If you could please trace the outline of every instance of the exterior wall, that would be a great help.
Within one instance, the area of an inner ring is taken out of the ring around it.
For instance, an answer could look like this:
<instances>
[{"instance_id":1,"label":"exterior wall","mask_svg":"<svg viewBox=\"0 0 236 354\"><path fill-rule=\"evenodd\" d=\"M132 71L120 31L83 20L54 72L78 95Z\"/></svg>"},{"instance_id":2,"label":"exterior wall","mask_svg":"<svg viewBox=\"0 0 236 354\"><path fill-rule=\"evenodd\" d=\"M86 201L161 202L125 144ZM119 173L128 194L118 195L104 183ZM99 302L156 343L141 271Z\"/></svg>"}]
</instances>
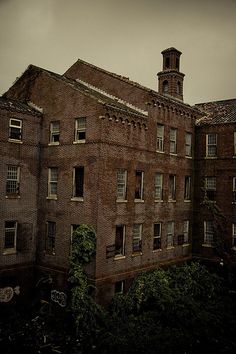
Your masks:
<instances>
[{"instance_id":1,"label":"exterior wall","mask_svg":"<svg viewBox=\"0 0 236 354\"><path fill-rule=\"evenodd\" d=\"M24 281L29 276L26 274L31 273L30 269L35 260L37 229L37 214L39 163L39 149L40 127L41 117L12 109L11 110L1 109L0 114L0 178L1 182L0 187L0 233L2 236L0 240L0 274L2 286L9 286L13 288L20 285L20 291L24 293L26 291ZM9 164L20 167L19 195L10 196L6 194L7 170ZM16 249L11 251L4 249L5 221L17 221L17 228ZM23 124L22 133L22 142L17 142L9 141L9 124L10 118L21 119ZM16 268L19 276L16 280Z\"/></svg>"},{"instance_id":2,"label":"exterior wall","mask_svg":"<svg viewBox=\"0 0 236 354\"><path fill-rule=\"evenodd\" d=\"M216 176L216 196L214 205L218 208L220 212L226 219L224 238L224 243L226 248L233 258L235 258L235 251L231 249L232 245L232 223L236 223L236 205L233 200L232 183L233 177L236 177L236 168L234 152L234 133L236 130L236 124L226 124L208 125L196 127L196 144L195 167L195 175L194 218L194 240L193 249L194 253L207 258L220 258L214 247L206 247L202 246L204 242L204 221L213 219L213 215L203 203L204 191L204 178L208 176ZM217 158L210 158L206 157L206 134L210 133L217 133Z\"/></svg>"}]
</instances>

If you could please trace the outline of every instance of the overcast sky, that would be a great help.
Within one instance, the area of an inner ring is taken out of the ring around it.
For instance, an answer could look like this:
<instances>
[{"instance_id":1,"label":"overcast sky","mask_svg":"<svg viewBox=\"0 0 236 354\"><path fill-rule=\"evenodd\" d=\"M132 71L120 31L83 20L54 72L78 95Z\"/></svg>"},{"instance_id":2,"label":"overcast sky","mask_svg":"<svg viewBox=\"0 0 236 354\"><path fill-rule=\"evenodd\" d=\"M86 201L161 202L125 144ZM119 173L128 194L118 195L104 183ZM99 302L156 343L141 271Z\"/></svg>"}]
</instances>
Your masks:
<instances>
[{"instance_id":1,"label":"overcast sky","mask_svg":"<svg viewBox=\"0 0 236 354\"><path fill-rule=\"evenodd\" d=\"M4 93L12 84L16 78L22 74L30 63L61 74L79 58L105 69L128 77L133 80L153 89L157 87L156 73L162 69L162 50L173 46L182 52L180 70L185 73L184 92L184 101L190 104L223 99L236 98L236 0L78 0L0 0L0 94Z\"/></svg>"}]
</instances>

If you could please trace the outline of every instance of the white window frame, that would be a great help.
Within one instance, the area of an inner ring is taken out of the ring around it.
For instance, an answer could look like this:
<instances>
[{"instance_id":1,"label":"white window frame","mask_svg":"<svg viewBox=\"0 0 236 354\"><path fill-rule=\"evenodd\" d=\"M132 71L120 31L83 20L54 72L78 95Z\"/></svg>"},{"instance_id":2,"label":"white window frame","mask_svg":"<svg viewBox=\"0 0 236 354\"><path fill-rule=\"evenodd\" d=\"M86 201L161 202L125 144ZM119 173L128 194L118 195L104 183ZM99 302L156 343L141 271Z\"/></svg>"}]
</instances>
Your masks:
<instances>
[{"instance_id":1,"label":"white window frame","mask_svg":"<svg viewBox=\"0 0 236 354\"><path fill-rule=\"evenodd\" d=\"M206 157L213 157L213 158L217 157L217 134L215 133L208 133L210 134L206 134ZM214 142L209 141L214 137L215 137Z\"/></svg>"},{"instance_id":2,"label":"white window frame","mask_svg":"<svg viewBox=\"0 0 236 354\"><path fill-rule=\"evenodd\" d=\"M162 201L163 199L163 174L161 173L156 173L155 176L155 200L158 201Z\"/></svg>"},{"instance_id":3,"label":"white window frame","mask_svg":"<svg viewBox=\"0 0 236 354\"><path fill-rule=\"evenodd\" d=\"M205 191L207 198L208 196L209 201L215 201L216 193L216 177L214 176L207 176L209 177L205 177ZM214 192L214 199L210 198L209 199L209 194L212 192Z\"/></svg>"},{"instance_id":4,"label":"white window frame","mask_svg":"<svg viewBox=\"0 0 236 354\"><path fill-rule=\"evenodd\" d=\"M50 145L59 145L60 133L60 121L54 121L50 122ZM58 137L58 140L55 140L56 137Z\"/></svg>"},{"instance_id":5,"label":"white window frame","mask_svg":"<svg viewBox=\"0 0 236 354\"><path fill-rule=\"evenodd\" d=\"M135 224L133 225L132 234L132 253L141 253L142 251L142 224Z\"/></svg>"},{"instance_id":6,"label":"white window frame","mask_svg":"<svg viewBox=\"0 0 236 354\"><path fill-rule=\"evenodd\" d=\"M77 143L85 143L86 141L86 117L79 117L75 119L75 137L74 142ZM84 138L80 138L79 136L81 133L84 134Z\"/></svg>"},{"instance_id":7,"label":"white window frame","mask_svg":"<svg viewBox=\"0 0 236 354\"><path fill-rule=\"evenodd\" d=\"M189 242L189 220L184 220L183 225L183 230L184 240L184 244L188 244Z\"/></svg>"},{"instance_id":8,"label":"white window frame","mask_svg":"<svg viewBox=\"0 0 236 354\"><path fill-rule=\"evenodd\" d=\"M6 188L6 196L13 195L19 195L20 171L20 167L15 165L8 165L7 167L7 171ZM15 188L9 188L8 184L14 184L15 186ZM12 189L12 191L7 190L9 189Z\"/></svg>"},{"instance_id":9,"label":"white window frame","mask_svg":"<svg viewBox=\"0 0 236 354\"><path fill-rule=\"evenodd\" d=\"M191 176L185 176L184 183L184 200L186 201L190 201L191 199Z\"/></svg>"},{"instance_id":10,"label":"white window frame","mask_svg":"<svg viewBox=\"0 0 236 354\"><path fill-rule=\"evenodd\" d=\"M167 248L171 248L174 247L174 221L171 221L167 222Z\"/></svg>"},{"instance_id":11,"label":"white window frame","mask_svg":"<svg viewBox=\"0 0 236 354\"><path fill-rule=\"evenodd\" d=\"M118 258L122 256L122 257L125 256L125 230L126 232L125 227L125 225L116 225L115 234L115 258ZM116 241L117 229L118 227L122 228L122 233L123 237L122 242L121 250L119 253L118 250L116 248Z\"/></svg>"},{"instance_id":12,"label":"white window frame","mask_svg":"<svg viewBox=\"0 0 236 354\"><path fill-rule=\"evenodd\" d=\"M177 154L177 129L175 128L170 128L170 154Z\"/></svg>"},{"instance_id":13,"label":"white window frame","mask_svg":"<svg viewBox=\"0 0 236 354\"><path fill-rule=\"evenodd\" d=\"M9 126L9 140L18 141L22 141L22 121L21 119L11 118L10 117ZM18 133L20 137L18 138L11 137L11 132L12 128L13 130L16 129L20 131ZM16 122L18 123L20 124L16 124Z\"/></svg>"},{"instance_id":14,"label":"white window frame","mask_svg":"<svg viewBox=\"0 0 236 354\"><path fill-rule=\"evenodd\" d=\"M52 167L48 168L48 197L46 198L53 199L57 199L57 195L58 179L58 168L56 167ZM56 171L56 177L55 179L55 175L53 176L52 176L52 170ZM53 186L56 186L56 193L53 192Z\"/></svg>"},{"instance_id":15,"label":"white window frame","mask_svg":"<svg viewBox=\"0 0 236 354\"><path fill-rule=\"evenodd\" d=\"M235 250L236 248L236 223L232 223L232 246Z\"/></svg>"},{"instance_id":16,"label":"white window frame","mask_svg":"<svg viewBox=\"0 0 236 354\"><path fill-rule=\"evenodd\" d=\"M176 199L176 175L171 174L170 176L169 174L169 193L168 200L171 201L175 201ZM173 177L173 189L170 187L172 187L171 182L171 177Z\"/></svg>"},{"instance_id":17,"label":"white window frame","mask_svg":"<svg viewBox=\"0 0 236 354\"><path fill-rule=\"evenodd\" d=\"M192 134L187 132L185 134L185 156L190 157L192 156Z\"/></svg>"},{"instance_id":18,"label":"white window frame","mask_svg":"<svg viewBox=\"0 0 236 354\"><path fill-rule=\"evenodd\" d=\"M164 152L164 125L160 124L157 124L157 134L156 147L156 151L159 152Z\"/></svg>"},{"instance_id":19,"label":"white window frame","mask_svg":"<svg viewBox=\"0 0 236 354\"><path fill-rule=\"evenodd\" d=\"M214 243L214 236L213 221L211 220L207 220L209 221L204 221L204 245L208 246L212 246Z\"/></svg>"},{"instance_id":20,"label":"white window frame","mask_svg":"<svg viewBox=\"0 0 236 354\"><path fill-rule=\"evenodd\" d=\"M135 201L139 201L143 200L144 192L144 171L136 170L135 173ZM136 196L137 179L137 173L141 173L141 182L140 189L141 187L140 192L140 196L138 199Z\"/></svg>"},{"instance_id":21,"label":"white window frame","mask_svg":"<svg viewBox=\"0 0 236 354\"><path fill-rule=\"evenodd\" d=\"M161 244L162 228L162 223L160 222L156 222L158 223L154 223L153 232L153 248L154 252L156 250L160 250L161 248ZM159 225L159 234L155 234L155 225ZM157 239L157 242L156 243L159 244L160 247L156 247L155 242Z\"/></svg>"},{"instance_id":22,"label":"white window frame","mask_svg":"<svg viewBox=\"0 0 236 354\"><path fill-rule=\"evenodd\" d=\"M236 202L236 177L233 177L232 181L233 183L232 189L233 195L233 202Z\"/></svg>"},{"instance_id":23,"label":"white window frame","mask_svg":"<svg viewBox=\"0 0 236 354\"><path fill-rule=\"evenodd\" d=\"M4 238L4 243L3 254L14 253L16 252L17 238L17 236L18 222L14 220L8 220L6 221L5 221ZM6 242L7 232L14 232L14 246L12 247L4 247L6 246ZM14 223L14 227L6 227L6 223Z\"/></svg>"},{"instance_id":24,"label":"white window frame","mask_svg":"<svg viewBox=\"0 0 236 354\"><path fill-rule=\"evenodd\" d=\"M122 201L126 200L127 190L127 170L123 169L119 169L117 172L117 199L118 201L122 200Z\"/></svg>"}]
</instances>

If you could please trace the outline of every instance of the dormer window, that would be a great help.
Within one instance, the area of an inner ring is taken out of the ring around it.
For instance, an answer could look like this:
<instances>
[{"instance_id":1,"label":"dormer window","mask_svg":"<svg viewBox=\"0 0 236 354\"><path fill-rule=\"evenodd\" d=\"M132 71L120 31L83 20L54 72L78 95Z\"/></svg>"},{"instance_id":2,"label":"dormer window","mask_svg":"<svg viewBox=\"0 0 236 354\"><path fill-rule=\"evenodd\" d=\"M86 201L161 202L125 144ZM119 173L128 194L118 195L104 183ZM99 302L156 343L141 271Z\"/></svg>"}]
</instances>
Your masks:
<instances>
[{"instance_id":1,"label":"dormer window","mask_svg":"<svg viewBox=\"0 0 236 354\"><path fill-rule=\"evenodd\" d=\"M168 82L166 79L163 83L163 93L168 93L169 87L168 86Z\"/></svg>"}]
</instances>

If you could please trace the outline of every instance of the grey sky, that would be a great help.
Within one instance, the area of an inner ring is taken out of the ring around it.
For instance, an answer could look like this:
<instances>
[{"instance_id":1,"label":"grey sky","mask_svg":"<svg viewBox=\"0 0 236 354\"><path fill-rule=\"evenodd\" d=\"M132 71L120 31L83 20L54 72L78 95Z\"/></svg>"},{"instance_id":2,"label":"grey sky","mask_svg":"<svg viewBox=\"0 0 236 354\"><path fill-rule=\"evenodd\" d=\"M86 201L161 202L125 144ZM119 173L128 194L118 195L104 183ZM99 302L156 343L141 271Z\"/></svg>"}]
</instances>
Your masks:
<instances>
[{"instance_id":1,"label":"grey sky","mask_svg":"<svg viewBox=\"0 0 236 354\"><path fill-rule=\"evenodd\" d=\"M163 49L173 46L182 51L181 64L181 71L185 73L184 92L184 99L186 103L194 104L200 102L232 98L236 97L236 0L130 0L0 0L0 94L4 93L29 64L33 64L55 72L62 73L79 58L115 73L127 76L131 79L156 90L157 84L156 73L162 69L162 57L160 53Z\"/></svg>"}]
</instances>

